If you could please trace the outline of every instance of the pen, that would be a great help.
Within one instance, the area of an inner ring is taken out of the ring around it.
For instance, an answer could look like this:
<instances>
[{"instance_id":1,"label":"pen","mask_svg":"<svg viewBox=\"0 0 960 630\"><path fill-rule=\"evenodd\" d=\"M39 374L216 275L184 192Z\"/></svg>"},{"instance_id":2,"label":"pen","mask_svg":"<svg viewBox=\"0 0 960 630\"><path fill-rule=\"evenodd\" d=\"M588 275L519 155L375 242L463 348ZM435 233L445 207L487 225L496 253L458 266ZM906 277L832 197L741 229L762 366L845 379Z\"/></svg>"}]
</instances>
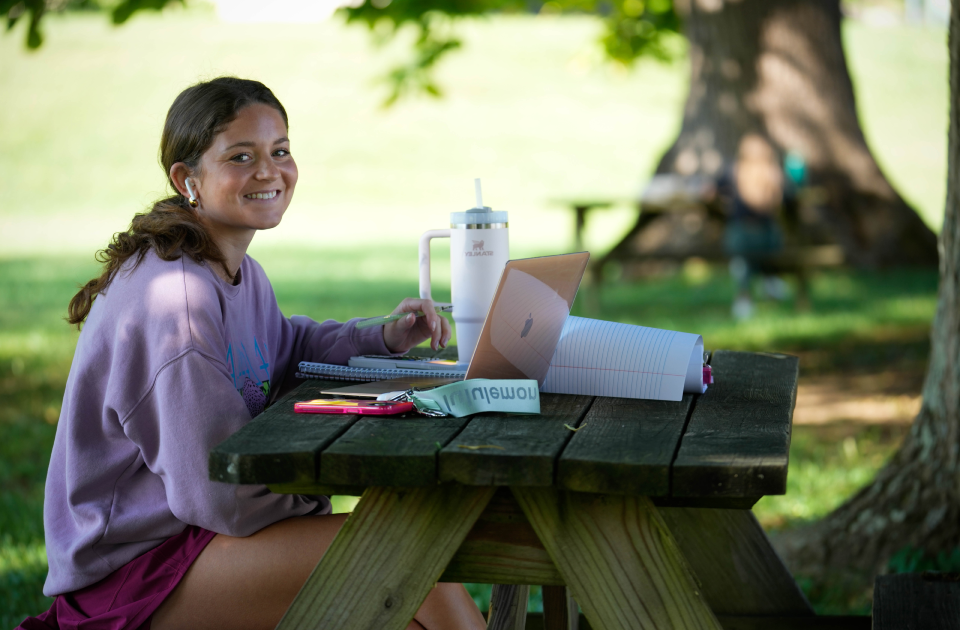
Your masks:
<instances>
[{"instance_id":1,"label":"pen","mask_svg":"<svg viewBox=\"0 0 960 630\"><path fill-rule=\"evenodd\" d=\"M379 325L383 325L400 319L409 314L406 312L365 319L360 321L356 324L356 328L361 329ZM437 313L452 311L452 305L434 306ZM419 310L415 312L416 317L421 317L426 316L424 312Z\"/></svg>"}]
</instances>

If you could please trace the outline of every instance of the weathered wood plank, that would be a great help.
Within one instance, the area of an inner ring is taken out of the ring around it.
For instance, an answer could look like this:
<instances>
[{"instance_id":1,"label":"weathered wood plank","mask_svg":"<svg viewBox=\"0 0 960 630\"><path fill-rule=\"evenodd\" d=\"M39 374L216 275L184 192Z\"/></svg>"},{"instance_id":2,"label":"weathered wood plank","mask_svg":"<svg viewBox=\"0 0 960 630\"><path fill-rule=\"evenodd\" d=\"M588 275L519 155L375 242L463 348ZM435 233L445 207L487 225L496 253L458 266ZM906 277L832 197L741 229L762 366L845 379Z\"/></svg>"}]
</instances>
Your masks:
<instances>
[{"instance_id":1,"label":"weathered wood plank","mask_svg":"<svg viewBox=\"0 0 960 630\"><path fill-rule=\"evenodd\" d=\"M875 582L873 608L873 629L879 630L960 630L960 580L960 575L952 574L947 580L942 576L922 574L879 575Z\"/></svg>"},{"instance_id":2,"label":"weathered wood plank","mask_svg":"<svg viewBox=\"0 0 960 630\"><path fill-rule=\"evenodd\" d=\"M593 628L600 630L671 628L683 629L698 628L720 629L680 551L657 510L647 498L576 493L547 488L513 487L513 493Z\"/></svg>"},{"instance_id":3,"label":"weathered wood plank","mask_svg":"<svg viewBox=\"0 0 960 630\"><path fill-rule=\"evenodd\" d=\"M402 417L364 417L355 423L320 455L319 484L403 487L431 486L437 484L437 451L460 432L470 419L466 418L436 418L406 414Z\"/></svg>"},{"instance_id":4,"label":"weathered wood plank","mask_svg":"<svg viewBox=\"0 0 960 630\"><path fill-rule=\"evenodd\" d=\"M579 612L578 605L569 593L565 586L557 586L543 585L542 590L543 616L543 626L545 630L579 630Z\"/></svg>"},{"instance_id":5,"label":"weathered wood plank","mask_svg":"<svg viewBox=\"0 0 960 630\"><path fill-rule=\"evenodd\" d=\"M656 507L688 507L718 509L750 509L763 497L650 497Z\"/></svg>"},{"instance_id":6,"label":"weathered wood plank","mask_svg":"<svg viewBox=\"0 0 960 630\"><path fill-rule=\"evenodd\" d=\"M545 585L563 585L562 578L513 496L507 488L499 488L468 534L441 577L440 582L468 582L494 584Z\"/></svg>"},{"instance_id":7,"label":"weathered wood plank","mask_svg":"<svg viewBox=\"0 0 960 630\"><path fill-rule=\"evenodd\" d=\"M598 397L581 423L582 427L566 446L558 462L558 484L561 488L581 492L657 496L668 496L670 489L670 467L682 434L685 422L693 402L693 395L686 395L680 402Z\"/></svg>"},{"instance_id":8,"label":"weathered wood plank","mask_svg":"<svg viewBox=\"0 0 960 630\"><path fill-rule=\"evenodd\" d=\"M211 450L208 463L210 479L235 484L255 484L311 482L316 480L320 452L351 426L360 417L353 415L300 414L293 412L294 402L320 397L320 390L341 383L333 381L309 380L274 404L240 430Z\"/></svg>"},{"instance_id":9,"label":"weathered wood plank","mask_svg":"<svg viewBox=\"0 0 960 630\"><path fill-rule=\"evenodd\" d=\"M871 616L815 616L793 617L773 617L729 616L717 615L723 630L871 630Z\"/></svg>"},{"instance_id":10,"label":"weathered wood plank","mask_svg":"<svg viewBox=\"0 0 960 630\"><path fill-rule=\"evenodd\" d=\"M487 625L487 630L525 630L530 586L526 585L512 585L494 584L492 591L490 607L488 614Z\"/></svg>"},{"instance_id":11,"label":"weathered wood plank","mask_svg":"<svg viewBox=\"0 0 960 630\"><path fill-rule=\"evenodd\" d=\"M716 615L723 630L871 630L871 616L767 617L743 617ZM528 613L526 630L546 630L547 626L543 615L538 613ZM579 618L579 630L592 630L588 620L581 614Z\"/></svg>"},{"instance_id":12,"label":"weathered wood plank","mask_svg":"<svg viewBox=\"0 0 960 630\"><path fill-rule=\"evenodd\" d=\"M749 510L726 510L691 508L658 508L685 558L702 585L704 597L715 614L737 616L813 616L813 610L773 547L754 516Z\"/></svg>"},{"instance_id":13,"label":"weathered wood plank","mask_svg":"<svg viewBox=\"0 0 960 630\"><path fill-rule=\"evenodd\" d=\"M368 489L278 625L279 630L307 628L335 628L339 630L404 630L494 493L494 488L480 487L468 488L443 485L427 488L399 489L377 488Z\"/></svg>"},{"instance_id":14,"label":"weathered wood plank","mask_svg":"<svg viewBox=\"0 0 960 630\"><path fill-rule=\"evenodd\" d=\"M798 360L794 356L726 351L716 351L711 359L715 380L706 393L697 399L673 467L671 495L677 497L751 497L785 493L792 416L797 390Z\"/></svg>"},{"instance_id":15,"label":"weathered wood plank","mask_svg":"<svg viewBox=\"0 0 960 630\"><path fill-rule=\"evenodd\" d=\"M439 453L439 475L441 481L453 481L469 485L550 486L554 484L557 457L573 434L565 425L577 427L593 401L593 397L555 394L541 394L541 415L481 414L473 417L464 430ZM473 450L465 447L482 447Z\"/></svg>"}]
</instances>

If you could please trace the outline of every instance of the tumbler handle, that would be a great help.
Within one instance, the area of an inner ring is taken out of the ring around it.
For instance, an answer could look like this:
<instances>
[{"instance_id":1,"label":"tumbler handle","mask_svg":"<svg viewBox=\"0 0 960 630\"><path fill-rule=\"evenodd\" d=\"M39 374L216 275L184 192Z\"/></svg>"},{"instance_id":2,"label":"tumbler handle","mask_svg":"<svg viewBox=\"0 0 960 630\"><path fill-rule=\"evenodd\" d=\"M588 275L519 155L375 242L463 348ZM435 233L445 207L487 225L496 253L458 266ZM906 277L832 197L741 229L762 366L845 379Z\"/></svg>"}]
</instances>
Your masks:
<instances>
[{"instance_id":1,"label":"tumbler handle","mask_svg":"<svg viewBox=\"0 0 960 630\"><path fill-rule=\"evenodd\" d=\"M435 238L449 238L451 234L451 229L444 229L440 230L429 230L423 233L419 240L419 291L421 299L432 299L431 292L430 257L430 241Z\"/></svg>"}]
</instances>

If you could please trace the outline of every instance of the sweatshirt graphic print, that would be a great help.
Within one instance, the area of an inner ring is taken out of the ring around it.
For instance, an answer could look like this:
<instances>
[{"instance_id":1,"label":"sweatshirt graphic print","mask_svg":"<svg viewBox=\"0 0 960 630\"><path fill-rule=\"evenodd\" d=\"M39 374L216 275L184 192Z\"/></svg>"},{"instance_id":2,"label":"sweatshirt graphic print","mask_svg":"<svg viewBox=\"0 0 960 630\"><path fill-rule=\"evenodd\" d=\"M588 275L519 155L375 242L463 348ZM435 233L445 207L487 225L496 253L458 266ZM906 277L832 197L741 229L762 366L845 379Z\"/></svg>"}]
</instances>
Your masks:
<instances>
[{"instance_id":1,"label":"sweatshirt graphic print","mask_svg":"<svg viewBox=\"0 0 960 630\"><path fill-rule=\"evenodd\" d=\"M253 344L239 343L236 352L232 343L228 345L226 360L226 366L230 369L234 387L242 397L251 417L255 417L264 411L270 396L270 365L265 356L269 356L264 343L253 336ZM253 352L252 356L248 346Z\"/></svg>"}]
</instances>

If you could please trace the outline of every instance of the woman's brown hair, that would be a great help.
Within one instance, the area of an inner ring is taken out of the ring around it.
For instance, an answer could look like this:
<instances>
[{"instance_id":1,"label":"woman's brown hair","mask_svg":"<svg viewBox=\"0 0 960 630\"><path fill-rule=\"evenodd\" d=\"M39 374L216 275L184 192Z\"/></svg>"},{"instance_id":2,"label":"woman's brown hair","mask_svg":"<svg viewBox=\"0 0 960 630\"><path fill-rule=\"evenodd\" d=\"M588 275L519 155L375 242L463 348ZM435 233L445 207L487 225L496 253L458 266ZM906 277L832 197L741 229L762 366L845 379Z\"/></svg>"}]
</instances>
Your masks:
<instances>
[{"instance_id":1,"label":"woman's brown hair","mask_svg":"<svg viewBox=\"0 0 960 630\"><path fill-rule=\"evenodd\" d=\"M157 201L148 212L135 214L128 231L116 233L108 246L96 253L96 259L104 265L101 275L85 283L69 303L67 321L80 327L88 315L97 296L104 291L127 260L136 255L135 268L152 248L161 259L171 261L186 255L198 262L207 261L212 264L220 264L230 276L224 257L183 195L176 194ZM171 166L182 161L195 174L199 174L201 156L212 144L215 138L237 115L244 107L254 104L266 104L276 109L281 115L286 126L288 119L285 109L269 88L259 82L231 77L220 77L188 88L178 95L168 112L161 138L160 163L172 187L176 190L170 177Z\"/></svg>"}]
</instances>

